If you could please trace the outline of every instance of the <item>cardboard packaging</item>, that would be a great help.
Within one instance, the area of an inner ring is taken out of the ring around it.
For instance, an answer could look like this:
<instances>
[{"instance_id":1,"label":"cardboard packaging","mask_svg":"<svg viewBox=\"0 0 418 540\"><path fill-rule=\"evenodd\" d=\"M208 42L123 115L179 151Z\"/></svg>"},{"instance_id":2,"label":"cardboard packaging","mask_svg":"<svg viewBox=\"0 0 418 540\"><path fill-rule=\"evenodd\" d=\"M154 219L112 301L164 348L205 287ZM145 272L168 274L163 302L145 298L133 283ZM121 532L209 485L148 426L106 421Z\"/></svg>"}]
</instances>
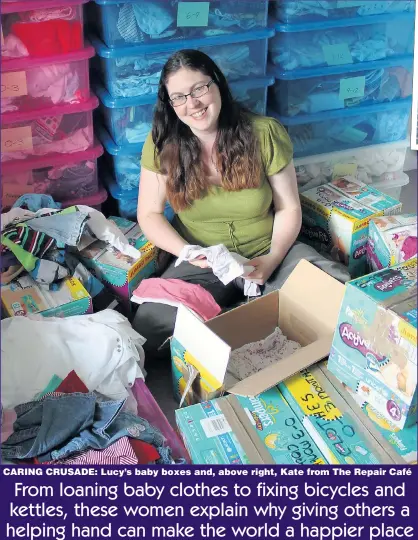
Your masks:
<instances>
[{"instance_id":1,"label":"cardboard packaging","mask_svg":"<svg viewBox=\"0 0 418 540\"><path fill-rule=\"evenodd\" d=\"M335 403L332 396L328 394L321 385L321 381L314 374L314 370L304 369L299 373L279 384L280 391L308 433L317 444L328 464L359 465L379 464L379 460L367 443L362 434L362 428L349 414L340 410Z\"/></svg>"},{"instance_id":2,"label":"cardboard packaging","mask_svg":"<svg viewBox=\"0 0 418 540\"><path fill-rule=\"evenodd\" d=\"M417 464L418 456L418 431L416 425L399 429L392 422L387 419L361 397L333 376L326 366L327 362L322 362L314 369L315 373L320 372L322 376L321 383L325 387L328 380L332 385L332 390L336 390L337 394L333 393L334 399L340 398L340 408L345 410L344 406L348 407L350 412L353 417L358 418L361 425L363 434L369 433L376 441L376 444L380 445L383 452L387 452L387 456L383 458L382 463L389 464L392 457L394 464ZM341 398L343 401L343 406L341 406Z\"/></svg>"},{"instance_id":3,"label":"cardboard packaging","mask_svg":"<svg viewBox=\"0 0 418 540\"><path fill-rule=\"evenodd\" d=\"M257 397L235 396L231 395L188 407L176 411L176 419L179 430L195 464L213 463L214 455L218 459L217 463L250 464L317 465L326 463L321 452L286 401L276 386Z\"/></svg>"},{"instance_id":4,"label":"cardboard packaging","mask_svg":"<svg viewBox=\"0 0 418 540\"><path fill-rule=\"evenodd\" d=\"M82 262L124 303L128 304L134 290L142 279L150 277L155 271L156 248L145 238L138 224L119 217L109 217L113 222L120 228L130 243L140 251L142 256L137 261L125 255L105 242L98 240L89 245L80 252Z\"/></svg>"},{"instance_id":5,"label":"cardboard packaging","mask_svg":"<svg viewBox=\"0 0 418 540\"><path fill-rule=\"evenodd\" d=\"M402 428L416 422L417 394L417 257L408 261L349 282L346 287L346 291L334 337L327 367L338 379L349 387L398 428Z\"/></svg>"},{"instance_id":6,"label":"cardboard packaging","mask_svg":"<svg viewBox=\"0 0 418 540\"><path fill-rule=\"evenodd\" d=\"M417 255L417 216L414 214L406 214L404 215L381 217L372 219L369 224L369 234L367 248L367 258L369 267L371 271L375 271L384 268L406 261Z\"/></svg>"},{"instance_id":7,"label":"cardboard packaging","mask_svg":"<svg viewBox=\"0 0 418 540\"><path fill-rule=\"evenodd\" d=\"M302 209L302 225L300 240L311 245L320 251L330 253L333 259L346 265L354 278L363 275L367 272L366 252L368 237L368 228L370 219L382 215L390 215L400 213L402 207L401 203L356 180L349 180L345 177L337 179L329 184L311 189L300 194Z\"/></svg>"},{"instance_id":8,"label":"cardboard packaging","mask_svg":"<svg viewBox=\"0 0 418 540\"><path fill-rule=\"evenodd\" d=\"M296 267L280 290L259 298L203 323L192 313L182 306L178 310L173 337L171 341L174 393L179 403L183 394L187 405L210 400L223 394L225 390L233 394L243 396L256 396L275 386L279 382L291 376L321 359L328 356L345 288L342 284L303 259ZM231 351L249 343L264 339L272 333L278 325L286 337L301 344L301 348L289 356L230 387L225 382L228 363Z\"/></svg>"},{"instance_id":9,"label":"cardboard packaging","mask_svg":"<svg viewBox=\"0 0 418 540\"><path fill-rule=\"evenodd\" d=\"M81 315L93 312L92 303L92 299L79 280L75 278L67 278L60 283L57 290L49 290L41 286L32 279L29 275L25 274L15 280L9 284L1 287L1 295L2 305L4 310L8 316L25 316L29 313L34 314L39 314L45 317L67 317L77 315Z\"/></svg>"}]
</instances>

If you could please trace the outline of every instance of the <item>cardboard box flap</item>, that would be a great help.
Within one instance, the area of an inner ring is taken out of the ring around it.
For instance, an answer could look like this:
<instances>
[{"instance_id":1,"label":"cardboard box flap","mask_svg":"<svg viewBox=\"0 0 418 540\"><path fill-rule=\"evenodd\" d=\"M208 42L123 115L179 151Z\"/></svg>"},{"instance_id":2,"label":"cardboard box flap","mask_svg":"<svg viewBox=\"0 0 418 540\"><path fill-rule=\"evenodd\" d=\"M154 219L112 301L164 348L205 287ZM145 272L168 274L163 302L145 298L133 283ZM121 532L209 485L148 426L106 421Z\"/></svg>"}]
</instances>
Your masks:
<instances>
[{"instance_id":1,"label":"cardboard box flap","mask_svg":"<svg viewBox=\"0 0 418 540\"><path fill-rule=\"evenodd\" d=\"M236 384L227 391L231 393L244 396L256 396L271 388L280 382L290 377L305 368L328 356L331 348L333 335L323 337L312 343L298 350L291 355L285 358Z\"/></svg>"},{"instance_id":2,"label":"cardboard box flap","mask_svg":"<svg viewBox=\"0 0 418 540\"><path fill-rule=\"evenodd\" d=\"M320 322L326 331L330 333L334 332L337 322L345 290L345 286L303 258L297 265L280 289L280 297L289 300L289 303L296 303L303 307L304 312L314 319Z\"/></svg>"},{"instance_id":3,"label":"cardboard box flap","mask_svg":"<svg viewBox=\"0 0 418 540\"><path fill-rule=\"evenodd\" d=\"M231 351L231 347L226 343L204 324L187 308L183 306L179 306L176 319L173 337L178 340L191 356L199 361L198 369L203 368L214 377L218 384L219 389L222 385L226 371Z\"/></svg>"}]
</instances>

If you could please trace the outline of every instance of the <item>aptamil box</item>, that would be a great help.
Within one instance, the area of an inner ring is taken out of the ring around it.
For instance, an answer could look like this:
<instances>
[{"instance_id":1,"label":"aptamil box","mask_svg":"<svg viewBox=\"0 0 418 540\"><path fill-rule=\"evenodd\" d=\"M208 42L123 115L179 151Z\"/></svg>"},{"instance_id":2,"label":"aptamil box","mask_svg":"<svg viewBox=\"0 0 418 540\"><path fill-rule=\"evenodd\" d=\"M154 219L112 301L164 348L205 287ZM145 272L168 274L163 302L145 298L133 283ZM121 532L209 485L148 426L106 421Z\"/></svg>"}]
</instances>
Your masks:
<instances>
[{"instance_id":1,"label":"aptamil box","mask_svg":"<svg viewBox=\"0 0 418 540\"><path fill-rule=\"evenodd\" d=\"M401 428L416 422L417 394L417 257L405 262L349 282L344 296L328 362L328 369L342 382L348 386L397 427Z\"/></svg>"},{"instance_id":2,"label":"aptamil box","mask_svg":"<svg viewBox=\"0 0 418 540\"><path fill-rule=\"evenodd\" d=\"M3 308L8 316L25 316L28 314L39 314L45 317L67 317L77 315L81 315L93 312L91 297L78 279L74 278L67 278L62 281L52 290L41 286L37 283L29 275L25 274L8 284L1 287L1 297Z\"/></svg>"},{"instance_id":3,"label":"aptamil box","mask_svg":"<svg viewBox=\"0 0 418 540\"><path fill-rule=\"evenodd\" d=\"M347 387L346 388L350 393L365 415L372 421L374 426L402 458L409 464L416 464L418 459L418 443L417 438L418 432L416 424L399 430L391 421L386 418L360 396Z\"/></svg>"},{"instance_id":4,"label":"aptamil box","mask_svg":"<svg viewBox=\"0 0 418 540\"><path fill-rule=\"evenodd\" d=\"M383 195L380 198L369 193L361 199L360 195L348 194L333 184L327 184L306 191L300 194L302 209L302 226L300 239L319 250L330 254L333 259L346 265L354 278L365 274L367 270L366 252L367 248L369 222L371 218L400 211L401 207L399 202ZM341 181L344 179L338 179L333 182Z\"/></svg>"},{"instance_id":5,"label":"aptamil box","mask_svg":"<svg viewBox=\"0 0 418 540\"><path fill-rule=\"evenodd\" d=\"M191 458L192 464L225 464L230 465L249 464L250 462L245 452L222 412L219 406L219 398L183 408L175 411L176 421L178 429Z\"/></svg>"},{"instance_id":6,"label":"aptamil box","mask_svg":"<svg viewBox=\"0 0 418 540\"><path fill-rule=\"evenodd\" d=\"M135 260L116 249L105 242L98 240L92 243L80 252L82 262L122 300L127 303L130 299L134 290L142 279L149 277L155 272L156 249L144 236L138 224L119 217L109 217L121 230L131 245L137 248L142 254L141 259Z\"/></svg>"},{"instance_id":7,"label":"aptamil box","mask_svg":"<svg viewBox=\"0 0 418 540\"><path fill-rule=\"evenodd\" d=\"M349 414L341 412L310 370L304 369L299 373L279 384L280 391L301 422L305 429L316 443L329 464L358 465L367 465L380 463L362 436L360 427Z\"/></svg>"},{"instance_id":8,"label":"aptamil box","mask_svg":"<svg viewBox=\"0 0 418 540\"><path fill-rule=\"evenodd\" d=\"M410 259L417 255L417 216L414 214L407 214L403 215L378 217L371 220L369 224L369 233L367 249L367 258L370 270L374 271L391 266Z\"/></svg>"}]
</instances>

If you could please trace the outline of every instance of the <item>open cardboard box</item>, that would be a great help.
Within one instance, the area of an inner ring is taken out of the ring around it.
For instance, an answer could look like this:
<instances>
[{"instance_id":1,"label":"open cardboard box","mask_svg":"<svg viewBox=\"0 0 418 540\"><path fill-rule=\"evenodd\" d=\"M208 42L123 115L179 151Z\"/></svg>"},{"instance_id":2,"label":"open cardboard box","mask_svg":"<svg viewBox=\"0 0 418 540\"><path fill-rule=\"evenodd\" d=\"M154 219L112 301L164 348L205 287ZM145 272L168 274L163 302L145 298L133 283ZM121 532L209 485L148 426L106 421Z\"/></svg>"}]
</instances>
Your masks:
<instances>
[{"instance_id":1,"label":"open cardboard box","mask_svg":"<svg viewBox=\"0 0 418 540\"><path fill-rule=\"evenodd\" d=\"M281 289L241 306L204 323L186 308L179 307L171 344L173 379L175 395L179 403L183 395L185 403L189 405L218 397L226 393L248 396L256 396L303 369L328 356L344 293L346 287L304 259L297 265ZM231 351L251 342L263 339L272 333L278 325L286 337L301 344L302 348L289 356L230 387L225 382L228 363Z\"/></svg>"}]
</instances>

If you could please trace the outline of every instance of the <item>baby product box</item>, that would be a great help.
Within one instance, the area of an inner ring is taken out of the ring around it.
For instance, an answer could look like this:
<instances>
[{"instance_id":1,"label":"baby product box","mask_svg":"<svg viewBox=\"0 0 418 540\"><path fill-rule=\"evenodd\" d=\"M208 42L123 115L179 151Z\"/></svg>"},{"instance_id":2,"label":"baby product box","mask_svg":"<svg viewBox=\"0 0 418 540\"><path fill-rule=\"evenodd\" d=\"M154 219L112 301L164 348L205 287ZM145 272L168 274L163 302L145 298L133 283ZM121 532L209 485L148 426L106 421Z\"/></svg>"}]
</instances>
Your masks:
<instances>
[{"instance_id":1,"label":"baby product box","mask_svg":"<svg viewBox=\"0 0 418 540\"><path fill-rule=\"evenodd\" d=\"M77 315L81 315L93 312L92 305L92 299L79 280L75 278L67 278L58 284L56 290L48 290L48 288L41 286L28 275L25 274L8 284L1 287L1 297L3 309L8 316L25 316L29 313L32 314L39 314L46 317L67 317Z\"/></svg>"},{"instance_id":2,"label":"baby product box","mask_svg":"<svg viewBox=\"0 0 418 540\"><path fill-rule=\"evenodd\" d=\"M299 373L279 384L280 391L306 430L317 444L329 464L362 465L378 464L379 460L364 438L362 433L363 429L350 415L340 410L322 385L320 380L313 374L314 370L304 369Z\"/></svg>"},{"instance_id":3,"label":"baby product box","mask_svg":"<svg viewBox=\"0 0 418 540\"><path fill-rule=\"evenodd\" d=\"M328 356L345 288L342 284L305 260L301 260L279 291L275 291L205 322L201 322L192 312L181 305L178 309L174 332L171 343L173 384L176 399L188 405L210 400L223 394L225 390L238 396L256 396L273 387L278 383L323 358ZM227 370L231 351L268 337L278 326L287 338L303 346L278 362L235 384L229 385L227 381Z\"/></svg>"},{"instance_id":4,"label":"baby product box","mask_svg":"<svg viewBox=\"0 0 418 540\"><path fill-rule=\"evenodd\" d=\"M321 251L330 253L333 259L346 265L354 278L363 275L367 272L366 252L368 237L368 229L370 218L401 212L401 203L389 197L374 190L358 181L354 182L339 178L332 183L308 190L300 194L302 209L302 225L300 239ZM350 189L343 190L342 185L358 185L357 191Z\"/></svg>"},{"instance_id":5,"label":"baby product box","mask_svg":"<svg viewBox=\"0 0 418 540\"><path fill-rule=\"evenodd\" d=\"M329 370L341 381L358 394L399 429L416 422L417 392L417 257L405 262L349 282L344 297L328 363Z\"/></svg>"},{"instance_id":6,"label":"baby product box","mask_svg":"<svg viewBox=\"0 0 418 540\"><path fill-rule=\"evenodd\" d=\"M367 248L367 258L370 270L374 271L391 266L410 259L417 255L417 216L414 214L407 214L403 215L379 217L371 220L369 224L369 234Z\"/></svg>"},{"instance_id":7,"label":"baby product box","mask_svg":"<svg viewBox=\"0 0 418 540\"><path fill-rule=\"evenodd\" d=\"M325 460L317 446L283 397L278 388L274 387L258 397L248 397L231 395L181 409L176 410L176 418L179 430L195 464L215 463L252 464L325 464ZM222 460L213 461L220 454Z\"/></svg>"},{"instance_id":8,"label":"baby product box","mask_svg":"<svg viewBox=\"0 0 418 540\"><path fill-rule=\"evenodd\" d=\"M110 217L109 220L113 221L125 235L131 245L138 249L142 256L137 261L119 251L105 242L98 240L88 246L79 253L83 262L102 281L125 303L129 303L133 291L142 279L150 277L155 271L156 248L145 238L138 224L119 217Z\"/></svg>"},{"instance_id":9,"label":"baby product box","mask_svg":"<svg viewBox=\"0 0 418 540\"><path fill-rule=\"evenodd\" d=\"M324 387L328 380L332 385L332 389L337 392L336 396L341 399L348 408L352 416L358 418L361 423L362 429L364 436L368 433L372 436L376 443L381 445L382 450L389 455L382 463L388 464L392 459L395 464L417 464L418 456L418 431L416 425L400 429L368 403L362 397L335 378L326 366L327 362L321 362L315 369L315 374L318 370L323 377L321 382Z\"/></svg>"}]
</instances>

